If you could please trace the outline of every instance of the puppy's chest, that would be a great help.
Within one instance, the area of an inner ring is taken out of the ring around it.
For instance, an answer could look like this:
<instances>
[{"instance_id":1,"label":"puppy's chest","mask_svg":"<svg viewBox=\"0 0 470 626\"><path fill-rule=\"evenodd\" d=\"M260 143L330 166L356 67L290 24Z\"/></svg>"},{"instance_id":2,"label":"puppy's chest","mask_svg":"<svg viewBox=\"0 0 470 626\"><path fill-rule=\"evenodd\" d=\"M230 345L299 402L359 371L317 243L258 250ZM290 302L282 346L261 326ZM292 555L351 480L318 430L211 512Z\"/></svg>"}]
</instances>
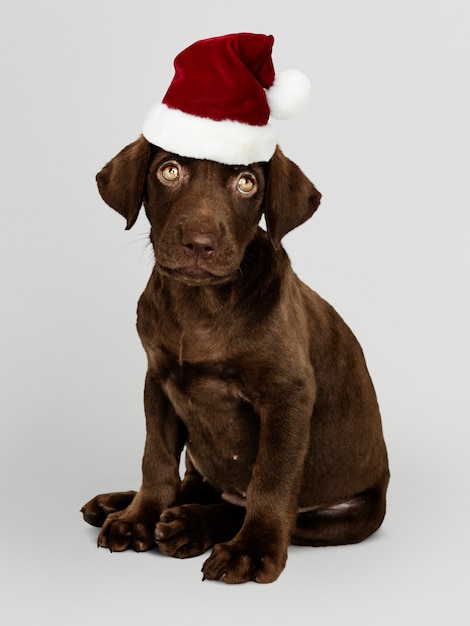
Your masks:
<instances>
[{"instance_id":1,"label":"puppy's chest","mask_svg":"<svg viewBox=\"0 0 470 626\"><path fill-rule=\"evenodd\" d=\"M245 493L249 481L258 450L260 422L258 416L242 390L242 385L231 370L220 365L202 367L184 363L173 365L163 383L163 387L174 408L187 429L187 449L196 468L214 487L222 492L237 493Z\"/></svg>"},{"instance_id":2,"label":"puppy's chest","mask_svg":"<svg viewBox=\"0 0 470 626\"><path fill-rule=\"evenodd\" d=\"M150 341L144 342L151 367L158 375L165 393L180 418L187 428L188 436L194 448L211 448L212 453L225 449L230 450L230 456L236 456L241 448L256 448L259 435L259 419L253 407L256 391L245 370L246 350L240 343L238 332L232 332L230 324L225 324L224 330L213 320L209 323L201 320L179 325L174 323L169 316L160 316L159 332L152 335ZM239 356L243 353L245 360Z\"/></svg>"},{"instance_id":3,"label":"puppy's chest","mask_svg":"<svg viewBox=\"0 0 470 626\"><path fill-rule=\"evenodd\" d=\"M230 358L230 354L237 349L237 341L234 342L233 336L238 337L239 335L234 329L232 325L228 324L221 328L217 323L211 322L201 322L203 323L191 324L181 329L177 329L173 335L174 339L173 348L178 350L178 361L188 363L198 363L202 362L211 363L219 363L222 367L212 371L216 378L221 374L226 375L222 370L225 362Z\"/></svg>"},{"instance_id":4,"label":"puppy's chest","mask_svg":"<svg viewBox=\"0 0 470 626\"><path fill-rule=\"evenodd\" d=\"M188 425L197 418L198 421L209 420L212 424L214 415L221 413L231 419L246 411L249 402L243 389L241 381L235 370L225 363L199 364L193 364L186 361L180 362L173 360L168 362L162 382L166 393L179 415Z\"/></svg>"}]
</instances>

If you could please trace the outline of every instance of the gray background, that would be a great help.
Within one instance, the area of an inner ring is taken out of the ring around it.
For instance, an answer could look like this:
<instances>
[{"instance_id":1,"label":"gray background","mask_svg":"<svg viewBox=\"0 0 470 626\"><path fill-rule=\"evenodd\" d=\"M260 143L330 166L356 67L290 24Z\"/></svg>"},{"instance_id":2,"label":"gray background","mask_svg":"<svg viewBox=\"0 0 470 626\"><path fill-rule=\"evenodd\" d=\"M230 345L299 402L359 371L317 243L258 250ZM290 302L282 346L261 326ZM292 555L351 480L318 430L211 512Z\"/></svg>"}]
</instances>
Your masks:
<instances>
[{"instance_id":1,"label":"gray background","mask_svg":"<svg viewBox=\"0 0 470 626\"><path fill-rule=\"evenodd\" d=\"M2 164L0 410L1 497L0 618L10 625L157 624L169 620L194 624L265 624L305 623L375 625L468 624L468 428L469 116L469 4L464 0L345 0L219 3L206 1L150 2L6 0L1 7L1 138ZM284 239L297 273L332 303L348 321L362 343L379 396L392 468L388 515L380 533L359 546L321 549L291 548L286 571L274 585L229 587L199 580L203 557L181 562L157 554L113 554L95 547L96 531L81 521L80 506L98 492L138 487L144 435L142 396L145 359L134 329L136 302L151 270L152 253L146 245L148 228L143 216L131 232L124 232L124 221L101 202L93 178L103 164L138 136L146 110L162 97L173 75L173 56L196 39L239 31L274 33L274 60L278 71L296 66L310 76L314 94L308 109L294 120L277 122L281 147L308 174L325 196L320 210L308 223Z\"/></svg>"}]
</instances>

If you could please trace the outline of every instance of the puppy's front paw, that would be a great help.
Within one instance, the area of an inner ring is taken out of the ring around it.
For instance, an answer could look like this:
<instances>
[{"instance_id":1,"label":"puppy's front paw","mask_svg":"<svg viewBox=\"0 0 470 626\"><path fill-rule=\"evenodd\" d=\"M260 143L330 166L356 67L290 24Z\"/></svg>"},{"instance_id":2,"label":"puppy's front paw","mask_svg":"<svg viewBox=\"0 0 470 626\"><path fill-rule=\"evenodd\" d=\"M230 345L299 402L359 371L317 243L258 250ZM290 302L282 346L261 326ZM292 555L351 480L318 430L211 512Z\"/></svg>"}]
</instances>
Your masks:
<instances>
[{"instance_id":1,"label":"puppy's front paw","mask_svg":"<svg viewBox=\"0 0 470 626\"><path fill-rule=\"evenodd\" d=\"M154 539L155 519L156 515L131 516L124 511L110 514L107 518L98 537L98 547L108 548L112 552L120 552L128 549L132 549L138 552L145 551L151 548L155 545Z\"/></svg>"},{"instance_id":2,"label":"puppy's front paw","mask_svg":"<svg viewBox=\"0 0 470 626\"><path fill-rule=\"evenodd\" d=\"M220 580L229 584L237 584L252 581L260 583L271 583L277 579L285 566L287 555L287 549L276 546L267 549L258 543L254 537L252 541L235 539L229 542L215 545L212 554L202 567L203 579Z\"/></svg>"}]
</instances>

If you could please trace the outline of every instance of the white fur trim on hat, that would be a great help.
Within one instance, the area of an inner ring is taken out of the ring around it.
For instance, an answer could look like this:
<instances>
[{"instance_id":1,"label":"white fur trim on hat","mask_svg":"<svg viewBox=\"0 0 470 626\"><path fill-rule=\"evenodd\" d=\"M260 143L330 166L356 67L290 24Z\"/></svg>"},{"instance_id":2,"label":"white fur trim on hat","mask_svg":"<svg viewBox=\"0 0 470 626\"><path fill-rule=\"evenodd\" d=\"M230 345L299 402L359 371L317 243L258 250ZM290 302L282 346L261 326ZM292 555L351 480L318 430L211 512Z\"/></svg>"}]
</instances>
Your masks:
<instances>
[{"instance_id":1,"label":"white fur trim on hat","mask_svg":"<svg viewBox=\"0 0 470 626\"><path fill-rule=\"evenodd\" d=\"M164 149L186 157L211 160L230 165L248 165L255 162L268 162L275 152L277 141L276 131L269 124L264 126L254 126L230 120L217 121L188 114L180 110L171 108L162 103L157 103L150 110L145 119L142 130L144 137L151 143Z\"/></svg>"},{"instance_id":2,"label":"white fur trim on hat","mask_svg":"<svg viewBox=\"0 0 470 626\"><path fill-rule=\"evenodd\" d=\"M310 97L311 87L309 79L304 73L296 69L285 70L276 75L273 85L266 92L266 94L271 116L277 119L285 119L293 117L306 107Z\"/></svg>"}]
</instances>

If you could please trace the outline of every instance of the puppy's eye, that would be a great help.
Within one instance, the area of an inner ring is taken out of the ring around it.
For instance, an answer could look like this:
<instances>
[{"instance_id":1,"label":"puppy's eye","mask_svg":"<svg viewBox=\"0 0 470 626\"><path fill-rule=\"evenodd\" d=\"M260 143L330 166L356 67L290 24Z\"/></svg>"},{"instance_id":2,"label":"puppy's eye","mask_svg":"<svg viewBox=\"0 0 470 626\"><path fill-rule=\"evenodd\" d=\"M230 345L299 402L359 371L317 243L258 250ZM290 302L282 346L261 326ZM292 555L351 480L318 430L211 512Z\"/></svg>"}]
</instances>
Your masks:
<instances>
[{"instance_id":1,"label":"puppy's eye","mask_svg":"<svg viewBox=\"0 0 470 626\"><path fill-rule=\"evenodd\" d=\"M246 174L242 174L238 179L237 184L237 188L240 193L245 194L249 194L255 190L256 186L256 181L253 177Z\"/></svg>"},{"instance_id":2,"label":"puppy's eye","mask_svg":"<svg viewBox=\"0 0 470 626\"><path fill-rule=\"evenodd\" d=\"M173 182L179 179L180 174L178 166L174 163L170 163L172 164L167 164L162 167L159 171L163 179L168 182Z\"/></svg>"}]
</instances>

